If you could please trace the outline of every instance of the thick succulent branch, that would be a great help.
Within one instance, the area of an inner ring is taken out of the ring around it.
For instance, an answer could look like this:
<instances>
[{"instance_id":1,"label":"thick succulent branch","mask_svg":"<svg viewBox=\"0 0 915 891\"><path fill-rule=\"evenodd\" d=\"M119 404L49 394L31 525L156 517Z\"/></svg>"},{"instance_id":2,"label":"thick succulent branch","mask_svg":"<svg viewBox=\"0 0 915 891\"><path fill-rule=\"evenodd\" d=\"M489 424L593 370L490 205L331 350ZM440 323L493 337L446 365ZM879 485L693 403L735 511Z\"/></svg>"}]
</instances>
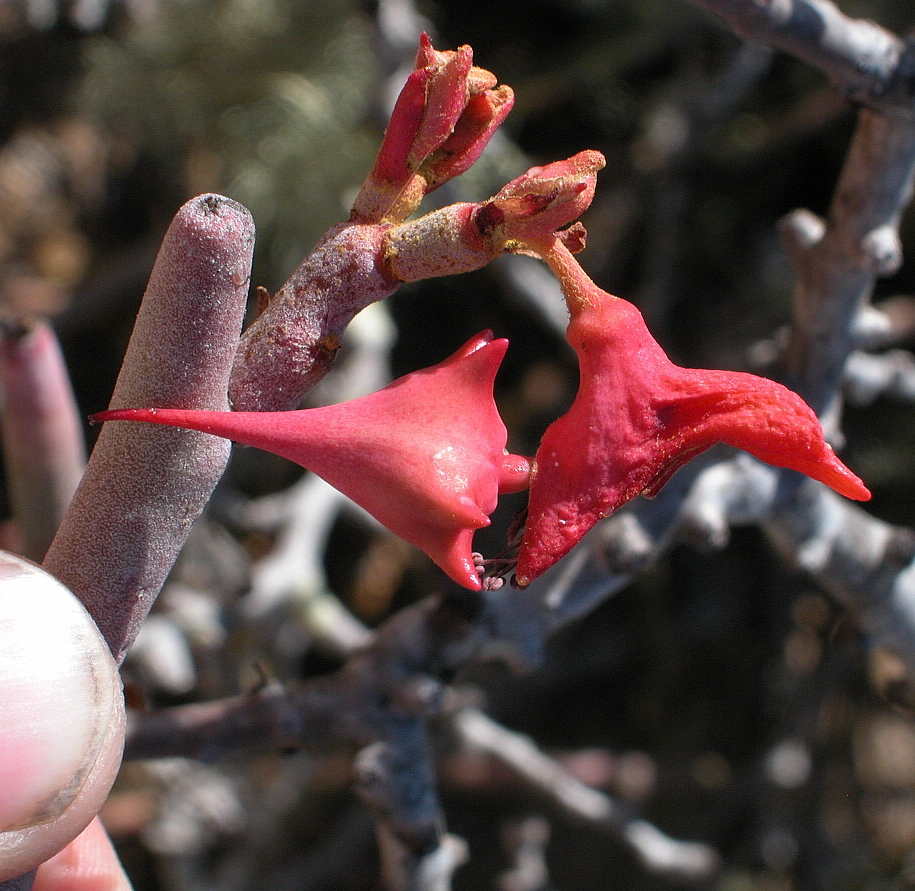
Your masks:
<instances>
[{"instance_id":1,"label":"thick succulent branch","mask_svg":"<svg viewBox=\"0 0 915 891\"><path fill-rule=\"evenodd\" d=\"M85 475L47 555L44 566L79 596L94 618L118 661L122 660L157 595L193 523L205 505L228 460L230 443L197 433L127 425L111 425L102 430ZM116 407L145 403L224 410L229 373L246 301L254 237L254 224L247 210L231 200L213 194L194 198L180 209L165 236L149 282L111 402Z\"/></svg>"}]
</instances>

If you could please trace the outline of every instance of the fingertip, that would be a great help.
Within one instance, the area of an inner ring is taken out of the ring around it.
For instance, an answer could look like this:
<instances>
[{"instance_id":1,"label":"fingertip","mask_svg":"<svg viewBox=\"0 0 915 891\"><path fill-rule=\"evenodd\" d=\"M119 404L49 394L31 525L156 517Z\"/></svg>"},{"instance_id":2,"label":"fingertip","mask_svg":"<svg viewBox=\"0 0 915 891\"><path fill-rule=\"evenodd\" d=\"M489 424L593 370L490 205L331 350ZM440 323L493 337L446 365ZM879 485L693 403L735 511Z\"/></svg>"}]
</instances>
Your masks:
<instances>
[{"instance_id":1,"label":"fingertip","mask_svg":"<svg viewBox=\"0 0 915 891\"><path fill-rule=\"evenodd\" d=\"M105 642L88 613L74 595L44 570L14 555L0 551L0 724L3 744L0 750L0 880L22 875L48 859L83 831L106 799L120 763L125 727L123 697L117 667Z\"/></svg>"},{"instance_id":2,"label":"fingertip","mask_svg":"<svg viewBox=\"0 0 915 891\"><path fill-rule=\"evenodd\" d=\"M32 891L131 891L132 887L122 867L108 835L97 816L77 838L39 868Z\"/></svg>"}]
</instances>

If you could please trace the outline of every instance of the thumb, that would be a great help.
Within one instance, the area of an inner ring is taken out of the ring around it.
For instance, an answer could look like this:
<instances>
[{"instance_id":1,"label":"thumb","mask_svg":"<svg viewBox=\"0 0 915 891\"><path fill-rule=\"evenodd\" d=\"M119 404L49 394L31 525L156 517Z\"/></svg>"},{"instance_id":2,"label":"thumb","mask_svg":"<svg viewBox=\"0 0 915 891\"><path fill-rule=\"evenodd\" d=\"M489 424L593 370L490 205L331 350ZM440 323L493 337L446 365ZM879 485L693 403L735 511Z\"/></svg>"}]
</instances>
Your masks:
<instances>
[{"instance_id":1,"label":"thumb","mask_svg":"<svg viewBox=\"0 0 915 891\"><path fill-rule=\"evenodd\" d=\"M98 812L112 785L120 763L124 732L124 704L118 672L107 646L87 612L75 596L48 573L20 557L0 551L0 880L16 877L38 866L80 834Z\"/></svg>"}]
</instances>

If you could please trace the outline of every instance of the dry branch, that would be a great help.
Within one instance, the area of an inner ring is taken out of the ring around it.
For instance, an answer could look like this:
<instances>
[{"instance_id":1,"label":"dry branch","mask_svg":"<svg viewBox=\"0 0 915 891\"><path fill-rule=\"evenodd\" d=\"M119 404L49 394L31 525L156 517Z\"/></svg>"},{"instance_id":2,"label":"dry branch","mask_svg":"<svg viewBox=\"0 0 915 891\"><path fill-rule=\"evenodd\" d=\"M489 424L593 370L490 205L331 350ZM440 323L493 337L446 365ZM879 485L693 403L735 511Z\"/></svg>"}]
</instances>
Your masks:
<instances>
[{"instance_id":1,"label":"dry branch","mask_svg":"<svg viewBox=\"0 0 915 891\"><path fill-rule=\"evenodd\" d=\"M456 713L450 720L451 727L463 745L486 753L509 769L565 816L591 829L608 834L625 844L640 861L649 873L677 881L706 881L714 875L719 865L718 854L707 845L672 839L644 820L630 813L610 796L587 786L567 771L564 767L544 753L530 740L501 726L476 709L466 709Z\"/></svg>"}]
</instances>

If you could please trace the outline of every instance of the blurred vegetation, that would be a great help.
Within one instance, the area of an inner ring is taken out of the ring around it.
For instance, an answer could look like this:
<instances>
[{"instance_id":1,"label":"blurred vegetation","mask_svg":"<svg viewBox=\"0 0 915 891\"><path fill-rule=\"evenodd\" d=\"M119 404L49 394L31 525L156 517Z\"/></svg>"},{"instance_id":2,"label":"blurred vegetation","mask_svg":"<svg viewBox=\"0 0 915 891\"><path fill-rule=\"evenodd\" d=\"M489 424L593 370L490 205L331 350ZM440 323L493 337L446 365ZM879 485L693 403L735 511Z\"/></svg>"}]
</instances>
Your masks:
<instances>
[{"instance_id":1,"label":"blurred vegetation","mask_svg":"<svg viewBox=\"0 0 915 891\"><path fill-rule=\"evenodd\" d=\"M323 230L343 217L379 142L386 80L410 52L395 60L376 32L377 6L339 0L136 0L100 6L90 27L77 19L78 3L0 4L0 298L4 311L55 317L85 411L105 405L158 241L176 207L194 193L219 190L251 207L259 229L254 282L276 289ZM746 530L713 556L680 544L643 579L555 641L541 669L519 678L498 667L475 668L465 680L481 685L494 716L558 751L599 750L614 753L604 782L670 833L716 844L727 864L716 891L899 889L915 885L915 727L881 700L871 681L874 665L851 621L802 576L779 564L758 532ZM529 166L595 147L609 158L586 219L591 238L582 262L602 286L637 301L673 357L687 365L747 368L749 348L787 323L792 274L774 231L779 217L798 206L824 214L854 126L854 113L820 74L787 57L747 47L685 1L509 0L499 4L423 3L421 9L440 48L470 43L477 61L515 89L518 104L483 162L441 200L482 199ZM399 333L392 364L396 374L439 360L473 332L488 326L513 339L498 394L518 450L532 452L543 426L572 398L575 369L561 340L521 304L497 269L409 286L388 302ZM345 602L373 606L368 621L443 584L422 558L344 519L336 526L327 563L333 589ZM845 459L873 486L876 514L909 527L915 523L914 428L911 407L884 401L847 412ZM349 878L307 888L375 888L372 832L350 812L347 768L324 765L265 856L291 864L308 845L334 856L326 834L346 835ZM177 857L144 842L144 818L154 806L139 783L115 798L109 820L139 891L206 887L233 845L245 845L245 830ZM458 768L444 773L449 827L469 840L473 861L457 874L457 889L489 888L506 863L499 841L502 824L541 807L517 789L474 787ZM671 887L643 873L619 846L556 821L547 856L556 889ZM246 497L278 489L295 478L295 469L252 453L237 456L223 487ZM904 32L912 11L894 0L845 1L842 9ZM915 291L915 263L879 284L878 298ZM283 769L264 759L225 766L264 783ZM498 552L508 516L480 541L485 551ZM363 594L381 564L385 583L374 600ZM233 693L212 680L200 699ZM909 257L915 250L911 218L902 230ZM270 543L248 539L239 546L254 556ZM317 656L300 667L306 673L328 667Z\"/></svg>"}]
</instances>

